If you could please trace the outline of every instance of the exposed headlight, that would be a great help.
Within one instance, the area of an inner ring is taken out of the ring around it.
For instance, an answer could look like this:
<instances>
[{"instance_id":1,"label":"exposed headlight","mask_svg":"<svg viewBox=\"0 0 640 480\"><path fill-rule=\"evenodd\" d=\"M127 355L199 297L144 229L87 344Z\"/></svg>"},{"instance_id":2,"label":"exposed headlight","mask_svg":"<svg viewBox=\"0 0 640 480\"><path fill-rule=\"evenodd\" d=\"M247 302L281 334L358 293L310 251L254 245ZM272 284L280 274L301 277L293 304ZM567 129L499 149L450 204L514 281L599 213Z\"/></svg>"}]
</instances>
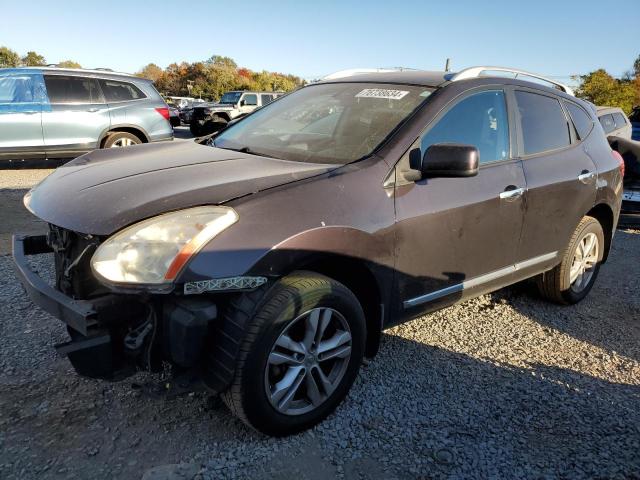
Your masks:
<instances>
[{"instance_id":1,"label":"exposed headlight","mask_svg":"<svg viewBox=\"0 0 640 480\"><path fill-rule=\"evenodd\" d=\"M169 213L154 217L133 225L115 234L100 245L92 257L91 264L95 273L110 282L144 284L167 284L173 281L192 255L213 238L238 220L238 214L230 207L210 206L202 206Z\"/></svg>"}]
</instances>

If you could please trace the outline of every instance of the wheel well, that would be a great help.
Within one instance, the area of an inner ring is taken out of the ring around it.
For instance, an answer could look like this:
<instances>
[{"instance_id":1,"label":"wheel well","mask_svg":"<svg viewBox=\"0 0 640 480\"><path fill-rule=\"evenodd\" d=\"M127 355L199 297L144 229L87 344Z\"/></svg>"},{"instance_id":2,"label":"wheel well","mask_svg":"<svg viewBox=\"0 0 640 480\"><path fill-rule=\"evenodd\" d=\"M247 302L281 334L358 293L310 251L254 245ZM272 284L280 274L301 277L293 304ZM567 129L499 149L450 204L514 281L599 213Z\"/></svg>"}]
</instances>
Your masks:
<instances>
[{"instance_id":1,"label":"wheel well","mask_svg":"<svg viewBox=\"0 0 640 480\"><path fill-rule=\"evenodd\" d=\"M141 130L131 127L116 127L111 129L105 134L100 143L100 148L103 148L107 138L111 134L117 132L126 132L134 135L140 139L144 143L148 143L148 139L145 134Z\"/></svg>"},{"instance_id":2,"label":"wheel well","mask_svg":"<svg viewBox=\"0 0 640 480\"><path fill-rule=\"evenodd\" d=\"M613 212L609 206L605 204L598 204L591 209L586 216L590 216L598 220L602 227L604 235L605 245L603 256L603 264L606 260L610 249L613 232L613 225L614 217Z\"/></svg>"},{"instance_id":3,"label":"wheel well","mask_svg":"<svg viewBox=\"0 0 640 480\"><path fill-rule=\"evenodd\" d=\"M367 330L367 335L365 351L365 357L370 358L374 357L378 350L381 334L382 317L381 297L378 284L372 272L360 261L343 257L324 257L301 266L302 269L316 272L327 276L342 283L354 293L361 305L365 315Z\"/></svg>"},{"instance_id":4,"label":"wheel well","mask_svg":"<svg viewBox=\"0 0 640 480\"><path fill-rule=\"evenodd\" d=\"M221 118L227 121L227 122L231 120L230 119L229 115L225 112L214 112L213 115Z\"/></svg>"}]
</instances>

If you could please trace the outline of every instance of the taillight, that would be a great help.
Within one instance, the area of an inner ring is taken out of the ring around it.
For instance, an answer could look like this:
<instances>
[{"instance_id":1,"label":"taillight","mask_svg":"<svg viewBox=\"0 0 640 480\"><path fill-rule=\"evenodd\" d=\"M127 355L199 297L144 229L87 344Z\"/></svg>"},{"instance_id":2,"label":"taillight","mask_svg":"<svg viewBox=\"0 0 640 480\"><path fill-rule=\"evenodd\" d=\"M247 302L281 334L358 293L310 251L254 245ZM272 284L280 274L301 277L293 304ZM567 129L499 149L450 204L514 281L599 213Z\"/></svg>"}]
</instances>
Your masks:
<instances>
[{"instance_id":1,"label":"taillight","mask_svg":"<svg viewBox=\"0 0 640 480\"><path fill-rule=\"evenodd\" d=\"M170 115L168 107L159 107L154 109L167 120L168 120L170 119Z\"/></svg>"},{"instance_id":2,"label":"taillight","mask_svg":"<svg viewBox=\"0 0 640 480\"><path fill-rule=\"evenodd\" d=\"M624 160L620 153L614 150L612 150L612 154L615 159L618 160L619 164L619 168L621 176L622 177L624 177L625 171L625 165Z\"/></svg>"}]
</instances>

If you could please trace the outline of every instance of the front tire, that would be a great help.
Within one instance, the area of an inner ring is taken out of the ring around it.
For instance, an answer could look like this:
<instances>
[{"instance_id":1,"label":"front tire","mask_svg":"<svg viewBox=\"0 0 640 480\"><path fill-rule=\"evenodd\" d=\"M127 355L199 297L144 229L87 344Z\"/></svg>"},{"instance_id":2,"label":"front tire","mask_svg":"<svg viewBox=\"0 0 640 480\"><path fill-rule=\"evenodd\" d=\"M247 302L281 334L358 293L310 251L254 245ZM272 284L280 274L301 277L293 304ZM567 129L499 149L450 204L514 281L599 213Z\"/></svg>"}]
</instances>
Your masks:
<instances>
[{"instance_id":1,"label":"front tire","mask_svg":"<svg viewBox=\"0 0 640 480\"><path fill-rule=\"evenodd\" d=\"M235 316L248 318L240 346L239 357L231 386L221 396L232 412L246 424L268 435L283 436L302 431L320 422L333 411L346 395L357 375L364 353L366 326L362 308L353 293L340 283L325 276L310 272L295 272L280 280L268 290L257 304L243 302L254 306L254 311L229 311L224 321L232 321Z\"/></svg>"},{"instance_id":2,"label":"front tire","mask_svg":"<svg viewBox=\"0 0 640 480\"><path fill-rule=\"evenodd\" d=\"M574 232L560 264L551 270L540 275L537 279L538 289L543 297L554 302L562 304L574 304L584 299L595 283L603 256L605 246L603 229L598 220L592 217L584 216Z\"/></svg>"}]
</instances>

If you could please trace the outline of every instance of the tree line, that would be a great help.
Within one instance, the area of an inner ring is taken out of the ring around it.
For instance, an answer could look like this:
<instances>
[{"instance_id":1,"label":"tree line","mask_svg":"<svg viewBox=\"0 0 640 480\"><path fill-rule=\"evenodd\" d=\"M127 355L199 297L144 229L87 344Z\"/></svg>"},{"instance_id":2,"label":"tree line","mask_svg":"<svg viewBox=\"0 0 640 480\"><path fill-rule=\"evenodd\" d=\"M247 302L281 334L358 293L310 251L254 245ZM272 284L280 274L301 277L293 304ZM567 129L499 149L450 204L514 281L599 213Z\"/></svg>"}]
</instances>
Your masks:
<instances>
[{"instance_id":1,"label":"tree line","mask_svg":"<svg viewBox=\"0 0 640 480\"><path fill-rule=\"evenodd\" d=\"M224 93L231 90L289 91L304 85L305 81L294 75L264 71L256 72L244 67L239 67L233 59L223 56L215 55L204 61L189 63L185 62L173 63L164 69L153 63L147 65L135 74L152 80L163 95L188 96L216 100ZM572 77L579 84L576 90L577 96L600 106L620 107L628 114L636 107L640 107L640 54L634 62L632 68L620 78L616 78L601 68L587 74ZM45 57L31 50L23 56L4 46L0 46L0 67L42 66L47 64ZM71 60L56 63L58 67L81 68L80 64Z\"/></svg>"},{"instance_id":2,"label":"tree line","mask_svg":"<svg viewBox=\"0 0 640 480\"><path fill-rule=\"evenodd\" d=\"M289 74L264 71L256 72L244 67L239 67L233 59L223 56L214 55L206 61L190 63L183 62L170 64L167 68L163 69L152 63L145 66L137 75L152 80L160 92L165 95L188 96L214 100L218 100L225 92L233 90L279 91L288 92L306 83L299 77Z\"/></svg>"}]
</instances>

